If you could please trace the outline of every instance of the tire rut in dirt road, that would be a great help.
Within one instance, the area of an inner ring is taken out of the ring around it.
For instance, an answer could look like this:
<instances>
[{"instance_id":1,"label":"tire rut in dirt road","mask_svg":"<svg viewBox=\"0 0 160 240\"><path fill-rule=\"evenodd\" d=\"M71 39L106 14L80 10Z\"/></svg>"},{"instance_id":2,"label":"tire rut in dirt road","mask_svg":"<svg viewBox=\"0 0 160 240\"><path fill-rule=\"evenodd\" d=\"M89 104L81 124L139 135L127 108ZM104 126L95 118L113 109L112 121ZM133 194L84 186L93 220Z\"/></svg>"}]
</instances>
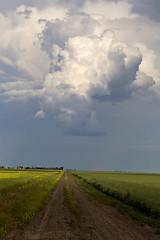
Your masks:
<instances>
[{"instance_id":1,"label":"tire rut in dirt road","mask_svg":"<svg viewBox=\"0 0 160 240\"><path fill-rule=\"evenodd\" d=\"M153 230L148 227L143 227L131 219L130 217L122 215L114 208L110 206L101 204L90 200L87 195L82 189L81 190L68 173L69 184L79 206L81 215L81 220L83 227L87 231L92 231L98 239L107 240L156 240L160 239L160 237L153 232Z\"/></svg>"}]
</instances>

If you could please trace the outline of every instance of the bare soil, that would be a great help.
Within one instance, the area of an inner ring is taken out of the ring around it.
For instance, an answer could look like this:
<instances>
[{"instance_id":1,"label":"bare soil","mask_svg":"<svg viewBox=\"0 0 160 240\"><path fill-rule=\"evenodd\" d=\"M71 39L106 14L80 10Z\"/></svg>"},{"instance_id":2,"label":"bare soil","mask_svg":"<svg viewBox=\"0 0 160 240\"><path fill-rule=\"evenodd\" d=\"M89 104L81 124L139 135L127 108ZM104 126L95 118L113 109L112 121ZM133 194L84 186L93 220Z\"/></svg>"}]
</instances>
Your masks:
<instances>
[{"instance_id":1,"label":"bare soil","mask_svg":"<svg viewBox=\"0 0 160 240\"><path fill-rule=\"evenodd\" d=\"M107 205L100 204L94 201L91 201L86 194L79 188L70 175L68 175L69 184L77 202L80 211L80 215L78 219L69 211L65 203L64 194L64 175L61 179L52 195L52 198L39 214L35 217L32 223L28 225L25 229L17 230L11 233L6 239L8 240L67 240L71 239L76 240L92 240L96 239L100 240L156 240L160 239L160 236L155 234L153 229L149 227L145 226L140 226L139 224L128 217L120 214L116 209Z\"/></svg>"}]
</instances>

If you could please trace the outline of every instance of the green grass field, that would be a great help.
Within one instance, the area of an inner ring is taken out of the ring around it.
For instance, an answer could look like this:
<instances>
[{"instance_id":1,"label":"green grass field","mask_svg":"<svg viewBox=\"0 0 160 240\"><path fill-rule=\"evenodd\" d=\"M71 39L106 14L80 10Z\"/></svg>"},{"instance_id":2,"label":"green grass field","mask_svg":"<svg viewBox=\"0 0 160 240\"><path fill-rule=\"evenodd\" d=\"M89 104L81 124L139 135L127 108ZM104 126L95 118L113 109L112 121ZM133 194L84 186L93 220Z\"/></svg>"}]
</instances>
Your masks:
<instances>
[{"instance_id":1,"label":"green grass field","mask_svg":"<svg viewBox=\"0 0 160 240\"><path fill-rule=\"evenodd\" d=\"M136 208L147 215L156 218L160 218L160 174L150 174L138 173L116 172L82 171L76 171L71 173L73 173L81 177L98 189L103 192Z\"/></svg>"},{"instance_id":2,"label":"green grass field","mask_svg":"<svg viewBox=\"0 0 160 240\"><path fill-rule=\"evenodd\" d=\"M0 170L0 238L2 238L12 229L19 227L23 227L27 223L31 221L35 215L40 209L42 205L49 197L52 191L63 174L63 171L31 170Z\"/></svg>"}]
</instances>

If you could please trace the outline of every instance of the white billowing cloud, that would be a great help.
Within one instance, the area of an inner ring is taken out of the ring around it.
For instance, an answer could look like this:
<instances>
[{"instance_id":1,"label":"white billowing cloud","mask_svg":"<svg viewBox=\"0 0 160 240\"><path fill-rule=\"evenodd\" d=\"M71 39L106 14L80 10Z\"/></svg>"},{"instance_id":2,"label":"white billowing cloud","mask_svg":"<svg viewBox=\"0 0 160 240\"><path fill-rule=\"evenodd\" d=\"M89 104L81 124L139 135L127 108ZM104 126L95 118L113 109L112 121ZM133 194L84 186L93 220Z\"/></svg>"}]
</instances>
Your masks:
<instances>
[{"instance_id":1,"label":"white billowing cloud","mask_svg":"<svg viewBox=\"0 0 160 240\"><path fill-rule=\"evenodd\" d=\"M96 27L98 26L98 22L93 19L88 15L83 13L77 13L79 12L74 13L70 12L72 13L67 14L63 20L58 19L51 21L47 22L44 30L41 37L42 39L42 47L49 55L50 56L52 55L52 51L53 45L57 45L61 47L62 48L64 48L66 40L67 42L69 37L70 38L77 36L84 36L93 35Z\"/></svg>"},{"instance_id":2,"label":"white billowing cloud","mask_svg":"<svg viewBox=\"0 0 160 240\"><path fill-rule=\"evenodd\" d=\"M156 51L151 47L155 43L151 38L147 41L148 30L144 24L144 17L139 30L137 28L137 21L140 21L141 17L133 13L133 4L123 1L114 2L101 0L93 1L86 0L79 4L76 11L71 8L72 1L69 2L69 9L58 1L52 6L46 6L45 8L29 7L22 5L4 15L0 13L0 19L1 23L0 30L1 34L0 43L0 92L2 101L24 100L36 98L40 104L41 109L35 113L35 118L46 118L48 111L50 111L66 134L81 135L103 135L106 131L100 126L98 118L94 108L95 101L103 101L118 102L131 97L133 93L137 94L142 91L146 92L149 88L158 94L155 90L159 84L160 76L159 71L155 63L158 58ZM138 36L134 41L133 37L137 31L141 32ZM160 40L157 30L156 43ZM145 39L143 39L143 29L145 29ZM131 37L127 36L129 31L132 33ZM150 26L154 25L149 19ZM159 26L157 22L155 29ZM116 37L117 33L120 38Z\"/></svg>"},{"instance_id":3,"label":"white billowing cloud","mask_svg":"<svg viewBox=\"0 0 160 240\"><path fill-rule=\"evenodd\" d=\"M67 129L74 130L80 128L79 133L80 135L82 130L85 133L89 128L91 134L100 134L101 130L98 125L93 107L93 102L97 100L100 101L110 101L115 102L123 100L130 97L135 88L132 88L132 84L136 77L137 72L142 59L140 51L136 48L130 47L126 44L116 39L116 38L112 31L107 30L99 36L91 35L93 36L81 36L69 37L64 46L61 47L56 44L53 37L52 39L53 43L52 50L52 65L51 72L46 78L44 82L43 93L43 101L56 112L56 116L63 124L67 124ZM51 42L49 46L50 49Z\"/></svg>"},{"instance_id":4,"label":"white billowing cloud","mask_svg":"<svg viewBox=\"0 0 160 240\"><path fill-rule=\"evenodd\" d=\"M44 83L44 88L50 95L50 97L57 98L68 98L69 95L75 95L87 99L91 99L95 97L100 98L102 97L111 98L111 100L116 101L118 96L114 96L114 92L120 91L120 94L123 99L128 98L128 93L131 83L135 80L138 69L141 62L141 55L138 49L127 46L125 43L118 41L110 30L106 30L101 36L81 36L69 38L65 45L64 50L56 45L53 46L52 74L49 74Z\"/></svg>"}]
</instances>

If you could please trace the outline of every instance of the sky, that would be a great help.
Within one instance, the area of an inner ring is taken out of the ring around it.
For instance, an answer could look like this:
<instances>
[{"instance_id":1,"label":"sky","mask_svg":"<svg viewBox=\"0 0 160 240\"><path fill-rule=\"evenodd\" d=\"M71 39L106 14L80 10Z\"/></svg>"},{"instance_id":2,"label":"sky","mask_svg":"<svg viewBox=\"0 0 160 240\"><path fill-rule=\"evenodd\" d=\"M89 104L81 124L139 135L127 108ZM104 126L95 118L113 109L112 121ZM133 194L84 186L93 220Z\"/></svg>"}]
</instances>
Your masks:
<instances>
[{"instance_id":1,"label":"sky","mask_svg":"<svg viewBox=\"0 0 160 240\"><path fill-rule=\"evenodd\" d=\"M62 166L67 169L119 171L146 172L160 172L160 113L159 109L160 99L160 0L70 0L66 1L62 0L0 0L0 134L0 165L15 167L19 165L25 166Z\"/></svg>"}]
</instances>

